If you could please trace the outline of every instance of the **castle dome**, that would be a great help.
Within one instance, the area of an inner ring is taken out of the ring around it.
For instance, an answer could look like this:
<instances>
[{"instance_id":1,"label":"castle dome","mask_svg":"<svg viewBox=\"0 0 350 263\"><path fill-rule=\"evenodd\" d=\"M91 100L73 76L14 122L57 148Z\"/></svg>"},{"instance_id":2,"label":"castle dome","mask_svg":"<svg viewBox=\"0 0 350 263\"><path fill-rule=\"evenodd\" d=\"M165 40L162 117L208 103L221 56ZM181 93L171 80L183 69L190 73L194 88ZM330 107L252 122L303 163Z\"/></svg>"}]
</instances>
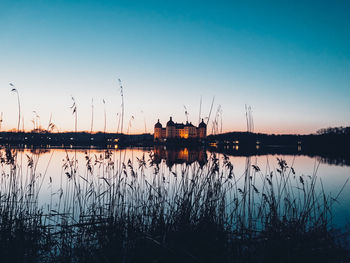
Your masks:
<instances>
[{"instance_id":1,"label":"castle dome","mask_svg":"<svg viewBox=\"0 0 350 263\"><path fill-rule=\"evenodd\" d=\"M154 128L162 128L162 124L159 122L159 118L158 121L155 125Z\"/></svg>"},{"instance_id":2,"label":"castle dome","mask_svg":"<svg viewBox=\"0 0 350 263\"><path fill-rule=\"evenodd\" d=\"M206 128L207 126L204 122L203 118L202 121L199 125L198 127L201 128Z\"/></svg>"},{"instance_id":3,"label":"castle dome","mask_svg":"<svg viewBox=\"0 0 350 263\"><path fill-rule=\"evenodd\" d=\"M166 126L169 126L167 127L171 126L175 126L175 124L172 120L172 118L171 116L169 121L168 121Z\"/></svg>"}]
</instances>

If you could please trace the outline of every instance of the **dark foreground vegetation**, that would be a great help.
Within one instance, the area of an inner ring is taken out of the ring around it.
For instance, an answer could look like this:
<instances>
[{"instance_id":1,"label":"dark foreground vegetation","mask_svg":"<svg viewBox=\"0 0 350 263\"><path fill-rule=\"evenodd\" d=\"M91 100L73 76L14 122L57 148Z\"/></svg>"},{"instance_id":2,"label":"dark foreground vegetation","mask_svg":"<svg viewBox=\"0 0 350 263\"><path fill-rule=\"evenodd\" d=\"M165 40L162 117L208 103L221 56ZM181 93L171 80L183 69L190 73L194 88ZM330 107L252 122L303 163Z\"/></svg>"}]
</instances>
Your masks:
<instances>
[{"instance_id":1,"label":"dark foreground vegetation","mask_svg":"<svg viewBox=\"0 0 350 263\"><path fill-rule=\"evenodd\" d=\"M0 240L1 262L230 262L348 262L350 258L346 247L347 232L334 229L332 225L332 207L339 195L331 196L322 191L322 184L315 173L309 176L300 175L282 159L277 160L278 169L265 174L247 158L245 174L235 174L233 165L225 155L219 158L214 153L204 166L194 163L182 166L181 173L170 170L162 163L155 163L153 152L134 163L126 160L119 151L107 151L99 156L86 154L84 171L79 170L76 156L67 154L62 166L62 172L59 178L61 187L52 193L45 205L40 205L39 194L43 187L49 187L58 178L36 170L36 155L21 156L15 150L3 149L0 153L1 173L0 196ZM49 186L43 186L44 177L49 177Z\"/></svg>"}]
</instances>

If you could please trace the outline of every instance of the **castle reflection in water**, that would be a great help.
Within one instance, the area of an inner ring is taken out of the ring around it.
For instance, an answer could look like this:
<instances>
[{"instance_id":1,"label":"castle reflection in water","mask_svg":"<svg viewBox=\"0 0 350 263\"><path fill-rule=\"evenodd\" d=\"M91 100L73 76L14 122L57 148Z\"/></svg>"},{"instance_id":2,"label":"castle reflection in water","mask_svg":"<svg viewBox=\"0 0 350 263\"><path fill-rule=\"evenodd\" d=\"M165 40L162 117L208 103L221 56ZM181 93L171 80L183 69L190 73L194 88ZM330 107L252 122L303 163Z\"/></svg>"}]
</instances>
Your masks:
<instances>
[{"instance_id":1,"label":"castle reflection in water","mask_svg":"<svg viewBox=\"0 0 350 263\"><path fill-rule=\"evenodd\" d=\"M202 166L207 163L207 154L205 149L201 148L168 148L164 146L155 146L154 149L154 161L155 163L159 163L163 160L165 160L166 164L170 167L171 167L175 164L184 164L182 163L190 164L196 162L201 166Z\"/></svg>"}]
</instances>

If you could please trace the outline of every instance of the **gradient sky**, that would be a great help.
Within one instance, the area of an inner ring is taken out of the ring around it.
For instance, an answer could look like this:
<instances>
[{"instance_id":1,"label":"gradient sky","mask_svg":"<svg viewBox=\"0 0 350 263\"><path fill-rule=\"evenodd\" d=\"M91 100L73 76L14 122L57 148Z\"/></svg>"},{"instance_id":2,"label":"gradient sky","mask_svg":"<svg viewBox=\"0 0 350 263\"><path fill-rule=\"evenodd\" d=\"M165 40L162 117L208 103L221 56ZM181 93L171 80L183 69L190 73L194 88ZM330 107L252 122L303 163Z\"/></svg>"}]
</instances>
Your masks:
<instances>
[{"instance_id":1,"label":"gradient sky","mask_svg":"<svg viewBox=\"0 0 350 263\"><path fill-rule=\"evenodd\" d=\"M187 108L191 122L198 123L199 103L202 95L202 117L208 116L213 95L215 99L212 117L220 104L222 109L223 131L245 130L245 103L252 106L256 132L291 133L311 133L322 127L350 125L350 1L155 1L56 1L52 0L34 1L0 0L0 110L3 114L3 130L17 127L17 102L15 94L11 93L9 83L14 83L19 91L26 130L32 128L33 110L39 114L43 126L47 126L51 113L53 122L62 130L74 130L74 120L69 108L72 94L78 103L78 130L89 130L91 118L91 100L94 99L95 117L94 130L103 130L103 98L106 102L107 131L117 130L117 114L120 110L121 99L117 79L123 79L125 104L125 128L133 115L129 132L134 133L145 132L153 132L153 126L158 118L165 124L171 114L177 122L185 121L184 104Z\"/></svg>"}]
</instances>

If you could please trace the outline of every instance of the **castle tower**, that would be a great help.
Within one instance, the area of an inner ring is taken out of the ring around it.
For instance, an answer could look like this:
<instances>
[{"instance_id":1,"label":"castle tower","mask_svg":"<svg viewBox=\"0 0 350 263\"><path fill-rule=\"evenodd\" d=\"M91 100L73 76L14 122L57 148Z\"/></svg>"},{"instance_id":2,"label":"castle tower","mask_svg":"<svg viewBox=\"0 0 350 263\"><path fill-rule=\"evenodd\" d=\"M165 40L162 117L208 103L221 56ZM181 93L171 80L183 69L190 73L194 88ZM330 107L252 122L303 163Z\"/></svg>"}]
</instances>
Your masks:
<instances>
[{"instance_id":1,"label":"castle tower","mask_svg":"<svg viewBox=\"0 0 350 263\"><path fill-rule=\"evenodd\" d=\"M176 129L175 124L172 120L172 117L169 118L171 119L167 122L166 129L166 137L167 139L174 138L175 138L176 134Z\"/></svg>"},{"instance_id":2,"label":"castle tower","mask_svg":"<svg viewBox=\"0 0 350 263\"><path fill-rule=\"evenodd\" d=\"M207 135L207 125L205 124L203 118L202 121L199 125L198 128L199 134L199 138L201 139L205 139Z\"/></svg>"},{"instance_id":3,"label":"castle tower","mask_svg":"<svg viewBox=\"0 0 350 263\"><path fill-rule=\"evenodd\" d=\"M154 129L154 138L155 142L157 140L161 140L162 138L162 126L158 118L158 122L155 124Z\"/></svg>"}]
</instances>

